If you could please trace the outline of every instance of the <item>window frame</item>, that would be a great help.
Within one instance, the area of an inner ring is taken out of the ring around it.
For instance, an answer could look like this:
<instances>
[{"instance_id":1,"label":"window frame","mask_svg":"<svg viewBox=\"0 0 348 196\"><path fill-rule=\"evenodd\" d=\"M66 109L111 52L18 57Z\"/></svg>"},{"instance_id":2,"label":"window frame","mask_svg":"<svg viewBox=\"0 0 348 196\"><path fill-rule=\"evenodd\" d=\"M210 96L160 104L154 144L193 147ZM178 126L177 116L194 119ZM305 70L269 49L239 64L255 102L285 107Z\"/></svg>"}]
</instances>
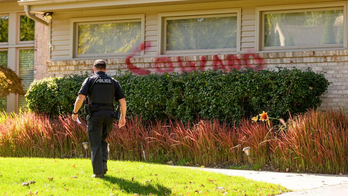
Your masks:
<instances>
[{"instance_id":1,"label":"window frame","mask_svg":"<svg viewBox=\"0 0 348 196\"><path fill-rule=\"evenodd\" d=\"M342 49L347 48L347 3L343 2L338 2L334 3L328 3L301 5L272 6L262 7L256 7L255 11L256 13L256 24L255 28L256 36L256 45L255 47L257 51L265 52L288 51L316 50L337 49ZM296 46L276 46L264 47L264 33L265 29L264 20L265 14L289 13L293 13L315 11L324 11L328 10L343 10L343 44L332 44L318 45Z\"/></svg>"},{"instance_id":2,"label":"window frame","mask_svg":"<svg viewBox=\"0 0 348 196\"><path fill-rule=\"evenodd\" d=\"M212 54L217 54L215 53L223 54L227 54L236 53L240 52L241 40L241 8L235 8L231 9L207 10L192 11L184 12L179 12L159 13L158 16L158 47L157 45L158 54L163 56L168 55L172 56L175 55L182 55L187 54L194 55L198 55L205 54L203 55ZM180 50L166 51L166 37L167 25L166 21L169 20L181 19L200 18L198 17L206 18L213 16L219 16L223 17L230 16L237 16L237 31L236 48L218 49L210 49L188 50Z\"/></svg>"},{"instance_id":3,"label":"window frame","mask_svg":"<svg viewBox=\"0 0 348 196\"><path fill-rule=\"evenodd\" d=\"M17 19L17 31L16 38L17 44L34 44L35 42L35 33L36 21L34 21L34 40L30 41L20 41L20 28L21 16L25 16L29 17L24 13L19 13Z\"/></svg>"},{"instance_id":4,"label":"window frame","mask_svg":"<svg viewBox=\"0 0 348 196\"><path fill-rule=\"evenodd\" d=\"M0 46L9 45L9 32L10 30L8 26L8 41L6 42L0 42ZM8 24L10 22L9 15L10 14L1 14L0 12L0 17L2 17L7 16L8 18Z\"/></svg>"},{"instance_id":5,"label":"window frame","mask_svg":"<svg viewBox=\"0 0 348 196\"><path fill-rule=\"evenodd\" d=\"M19 50L24 49L33 49L35 53L35 42L36 41L23 41L19 42L19 38L20 32L19 34L20 26L20 15L26 14L21 11L11 11L9 12L0 12L0 15L4 15L9 17L9 29L8 42L5 44L0 44L0 50L3 51L7 51L7 67L12 69L18 76L19 72ZM13 111L18 112L19 104L18 99L19 95L10 94L7 98L7 111ZM35 60L35 54L34 55L34 62Z\"/></svg>"},{"instance_id":6,"label":"window frame","mask_svg":"<svg viewBox=\"0 0 348 196\"><path fill-rule=\"evenodd\" d=\"M70 59L88 59L98 57L96 58L115 57L123 57L133 53L133 52L118 53L98 54L89 54L79 55L77 54L78 40L78 33L77 29L78 25L85 24L98 24L112 22L120 23L125 22L140 22L141 24L141 43L144 43L145 39L145 15L143 14L138 14L136 15L131 15L113 16L95 17L75 18L71 18L70 21L70 49L69 53L70 55ZM144 56L144 51L140 51L142 52L139 52L140 56Z\"/></svg>"}]
</instances>

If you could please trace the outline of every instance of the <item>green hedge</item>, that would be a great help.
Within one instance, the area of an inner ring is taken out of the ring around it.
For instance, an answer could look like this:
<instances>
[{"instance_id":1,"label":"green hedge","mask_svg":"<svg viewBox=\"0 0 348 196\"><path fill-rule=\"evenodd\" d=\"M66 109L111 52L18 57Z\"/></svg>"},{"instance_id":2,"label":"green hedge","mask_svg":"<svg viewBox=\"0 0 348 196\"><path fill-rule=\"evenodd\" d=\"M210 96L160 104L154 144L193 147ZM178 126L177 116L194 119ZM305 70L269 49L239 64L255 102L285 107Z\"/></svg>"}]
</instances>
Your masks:
<instances>
[{"instance_id":1,"label":"green hedge","mask_svg":"<svg viewBox=\"0 0 348 196\"><path fill-rule=\"evenodd\" d=\"M281 69L277 71L262 70L257 72L250 69L242 71L234 71L227 73L220 71L202 71L182 74L175 73L171 74L138 76L128 73L116 76L115 77L120 83L127 98L128 114L139 115L146 120L155 120L178 119L185 121L192 121L198 119L212 119L216 118L230 122L237 121L244 117L251 117L263 111L267 111L271 117L280 117L287 118L289 113L296 114L305 112L310 108L316 108L321 104L320 96L327 90L329 83L323 74L317 74L310 70L302 71L298 69ZM85 76L72 75L61 78L52 78L36 81L32 84L26 96L29 108L34 111L57 115L72 111L75 98Z\"/></svg>"}]
</instances>

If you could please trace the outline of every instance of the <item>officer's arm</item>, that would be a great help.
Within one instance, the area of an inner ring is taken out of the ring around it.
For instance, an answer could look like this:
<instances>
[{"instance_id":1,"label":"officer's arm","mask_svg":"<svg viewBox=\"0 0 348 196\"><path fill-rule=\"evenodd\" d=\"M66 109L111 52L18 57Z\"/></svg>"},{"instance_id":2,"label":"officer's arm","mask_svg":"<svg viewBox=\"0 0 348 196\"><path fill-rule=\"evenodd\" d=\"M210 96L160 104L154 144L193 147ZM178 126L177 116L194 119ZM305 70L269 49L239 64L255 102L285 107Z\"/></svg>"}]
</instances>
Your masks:
<instances>
[{"instance_id":1,"label":"officer's arm","mask_svg":"<svg viewBox=\"0 0 348 196\"><path fill-rule=\"evenodd\" d=\"M118 100L120 104L120 109L121 115L120 114L119 126L118 124L119 128L120 128L124 126L126 122L125 115L126 117L126 111L127 109L126 102L125 98L120 99Z\"/></svg>"},{"instance_id":2,"label":"officer's arm","mask_svg":"<svg viewBox=\"0 0 348 196\"><path fill-rule=\"evenodd\" d=\"M84 101L85 97L85 95L81 94L80 93L76 99L74 106L74 108L73 112L76 113L78 112L82 105Z\"/></svg>"},{"instance_id":3,"label":"officer's arm","mask_svg":"<svg viewBox=\"0 0 348 196\"><path fill-rule=\"evenodd\" d=\"M120 104L120 108L121 114L120 118L125 118L126 114L126 108L127 110L126 102L125 98L121 98L123 99L118 100Z\"/></svg>"}]
</instances>

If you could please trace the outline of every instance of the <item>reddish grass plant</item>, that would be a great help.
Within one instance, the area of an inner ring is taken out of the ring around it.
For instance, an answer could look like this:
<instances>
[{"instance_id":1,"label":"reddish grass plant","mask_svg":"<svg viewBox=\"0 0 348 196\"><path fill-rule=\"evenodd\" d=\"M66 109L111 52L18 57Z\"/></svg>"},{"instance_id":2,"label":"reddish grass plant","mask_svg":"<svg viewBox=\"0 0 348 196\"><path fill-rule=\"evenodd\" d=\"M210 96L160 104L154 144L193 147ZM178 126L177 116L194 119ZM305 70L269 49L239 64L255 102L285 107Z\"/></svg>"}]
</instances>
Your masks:
<instances>
[{"instance_id":1,"label":"reddish grass plant","mask_svg":"<svg viewBox=\"0 0 348 196\"><path fill-rule=\"evenodd\" d=\"M310 110L306 113L289 120L287 129L280 131L279 135L271 145L272 154L271 163L282 170L287 170L307 172L338 173L348 173L348 119L342 111L335 112L330 110L326 112Z\"/></svg>"},{"instance_id":2,"label":"reddish grass plant","mask_svg":"<svg viewBox=\"0 0 348 196\"><path fill-rule=\"evenodd\" d=\"M0 114L0 156L12 156L49 157L74 157L79 156L82 149L81 143L87 139L85 124L78 124L74 122L69 118L65 117L60 117L55 120L44 115L39 115L32 113L26 112L19 115L15 114Z\"/></svg>"},{"instance_id":3,"label":"reddish grass plant","mask_svg":"<svg viewBox=\"0 0 348 196\"><path fill-rule=\"evenodd\" d=\"M111 159L155 162L164 163L171 161L176 164L197 165L245 164L247 160L242 151L243 147L250 146L253 163L262 166L267 165L280 170L331 173L348 173L348 120L342 111L335 112L333 111L323 112L311 110L307 113L289 120L286 128L272 127L272 123L267 122L253 123L249 120L242 120L238 126L231 127L217 121L201 121L197 124L191 125L177 121L166 123L162 122L148 123L137 117L130 117L125 127L119 130L116 125L108 139L111 151L109 155ZM0 114L0 156L61 157L83 157L84 150L81 144L88 140L86 129L86 123L79 124L66 117L52 118L42 115L27 112L19 115L13 114Z\"/></svg>"}]
</instances>

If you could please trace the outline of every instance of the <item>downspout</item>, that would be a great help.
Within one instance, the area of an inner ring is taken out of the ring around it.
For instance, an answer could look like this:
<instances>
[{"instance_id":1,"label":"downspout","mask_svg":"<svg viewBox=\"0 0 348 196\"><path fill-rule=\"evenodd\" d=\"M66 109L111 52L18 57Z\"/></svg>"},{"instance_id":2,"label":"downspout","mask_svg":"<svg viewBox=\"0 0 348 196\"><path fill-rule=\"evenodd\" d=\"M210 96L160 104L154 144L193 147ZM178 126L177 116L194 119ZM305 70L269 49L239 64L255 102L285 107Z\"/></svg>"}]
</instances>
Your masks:
<instances>
[{"instance_id":1,"label":"downspout","mask_svg":"<svg viewBox=\"0 0 348 196\"><path fill-rule=\"evenodd\" d=\"M49 26L49 23L46 21L36 16L34 15L36 14L32 14L30 13L30 9L29 5L24 5L24 10L27 16L37 22L39 22L47 26Z\"/></svg>"}]
</instances>

